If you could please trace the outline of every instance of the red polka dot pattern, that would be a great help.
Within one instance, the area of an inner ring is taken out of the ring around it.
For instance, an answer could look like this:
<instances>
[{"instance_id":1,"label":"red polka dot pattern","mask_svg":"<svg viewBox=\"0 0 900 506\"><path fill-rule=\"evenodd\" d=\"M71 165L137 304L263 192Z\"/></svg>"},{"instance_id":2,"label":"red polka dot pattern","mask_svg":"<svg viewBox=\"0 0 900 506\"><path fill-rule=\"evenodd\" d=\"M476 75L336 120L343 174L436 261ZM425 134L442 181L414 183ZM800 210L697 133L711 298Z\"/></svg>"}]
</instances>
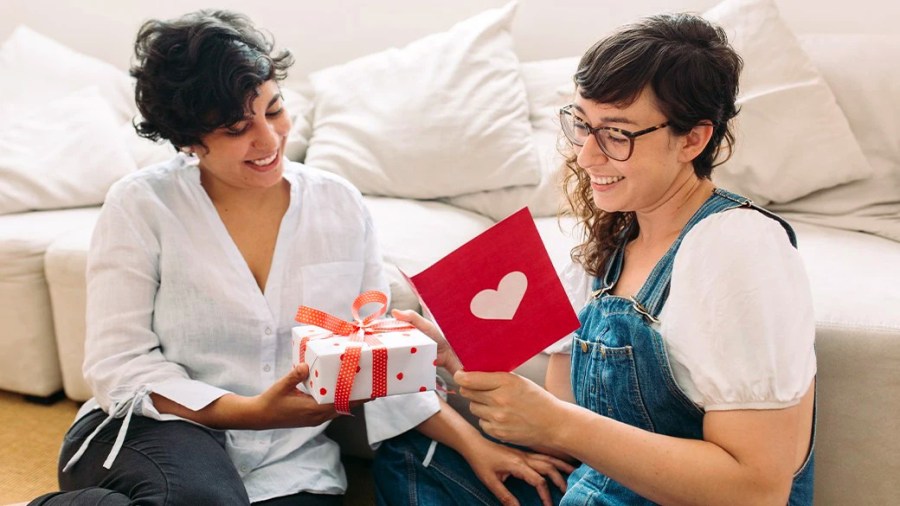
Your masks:
<instances>
[{"instance_id":1,"label":"red polka dot pattern","mask_svg":"<svg viewBox=\"0 0 900 506\"><path fill-rule=\"evenodd\" d=\"M344 353L346 359L342 361L337 380L334 403L336 411L343 414L349 414L349 400L351 391L355 378L355 370L359 362L361 349L361 345L357 343L350 343Z\"/></svg>"},{"instance_id":2,"label":"red polka dot pattern","mask_svg":"<svg viewBox=\"0 0 900 506\"><path fill-rule=\"evenodd\" d=\"M380 345L372 349L373 370L372 383L372 394L373 398L378 397L382 397L387 395L387 373L388 351L383 345Z\"/></svg>"},{"instance_id":3,"label":"red polka dot pattern","mask_svg":"<svg viewBox=\"0 0 900 506\"><path fill-rule=\"evenodd\" d=\"M388 353L386 347L374 336L381 333L402 332L402 337L411 337L408 331L415 330L411 324L392 319L378 320L386 311L388 298L383 292L369 291L359 295L352 304L351 311L354 321L346 321L324 312L307 306L300 306L295 319L300 323L312 325L333 333L329 335L320 335L319 339L341 336L349 337L349 341L332 342L335 347L346 346L344 352L340 357L341 362L334 394L335 409L342 413L349 413L349 400L356 374L360 372L359 361L363 347L370 347L372 351L372 399L387 396L387 367ZM360 318L359 311L364 305L378 302L379 308L364 319ZM307 342L314 331L310 330L301 340L300 349L301 362L305 360ZM414 355L418 351L416 347L410 347L410 353ZM328 390L321 387L320 394L324 396ZM403 380L403 372L397 374L397 379ZM314 374L318 378L318 369Z\"/></svg>"},{"instance_id":4,"label":"red polka dot pattern","mask_svg":"<svg viewBox=\"0 0 900 506\"><path fill-rule=\"evenodd\" d=\"M320 395L324 396L325 395L327 394L327 389L323 387L324 388L320 388Z\"/></svg>"}]
</instances>

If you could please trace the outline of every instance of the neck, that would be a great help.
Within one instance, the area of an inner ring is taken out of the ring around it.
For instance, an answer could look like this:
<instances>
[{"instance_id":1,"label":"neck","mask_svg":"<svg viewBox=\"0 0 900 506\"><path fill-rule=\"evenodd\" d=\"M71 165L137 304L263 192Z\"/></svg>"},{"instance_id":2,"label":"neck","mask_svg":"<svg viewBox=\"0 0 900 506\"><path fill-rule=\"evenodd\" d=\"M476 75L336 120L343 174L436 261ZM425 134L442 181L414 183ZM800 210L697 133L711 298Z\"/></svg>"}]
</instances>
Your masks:
<instances>
[{"instance_id":1,"label":"neck","mask_svg":"<svg viewBox=\"0 0 900 506\"><path fill-rule=\"evenodd\" d=\"M698 179L691 170L685 177L679 178L657 206L645 211L635 211L639 227L639 234L635 241L647 244L670 242L678 235L691 217L709 197L715 188L714 184L708 179Z\"/></svg>"},{"instance_id":2,"label":"neck","mask_svg":"<svg viewBox=\"0 0 900 506\"><path fill-rule=\"evenodd\" d=\"M200 182L210 199L217 208L240 209L246 209L251 210L256 209L279 202L289 195L289 183L283 179L279 183L267 188L236 188L210 175L206 171L200 169Z\"/></svg>"}]
</instances>

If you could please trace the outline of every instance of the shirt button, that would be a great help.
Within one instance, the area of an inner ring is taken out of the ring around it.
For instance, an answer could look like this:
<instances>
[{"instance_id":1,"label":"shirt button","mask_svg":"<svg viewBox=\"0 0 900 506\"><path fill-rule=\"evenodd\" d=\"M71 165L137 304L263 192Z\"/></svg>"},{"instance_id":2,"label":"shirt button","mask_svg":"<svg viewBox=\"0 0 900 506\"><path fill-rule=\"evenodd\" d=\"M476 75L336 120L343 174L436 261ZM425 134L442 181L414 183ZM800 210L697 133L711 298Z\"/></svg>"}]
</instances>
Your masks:
<instances>
[{"instance_id":1,"label":"shirt button","mask_svg":"<svg viewBox=\"0 0 900 506\"><path fill-rule=\"evenodd\" d=\"M243 473L247 473L248 471L248 467L246 466L242 466L241 465L240 470Z\"/></svg>"},{"instance_id":2,"label":"shirt button","mask_svg":"<svg viewBox=\"0 0 900 506\"><path fill-rule=\"evenodd\" d=\"M581 342L581 348L582 352L586 353L588 350L588 346L586 342Z\"/></svg>"},{"instance_id":3,"label":"shirt button","mask_svg":"<svg viewBox=\"0 0 900 506\"><path fill-rule=\"evenodd\" d=\"M266 364L263 368L263 369L265 372L269 372L271 371L271 367L270 364Z\"/></svg>"},{"instance_id":4,"label":"shirt button","mask_svg":"<svg viewBox=\"0 0 900 506\"><path fill-rule=\"evenodd\" d=\"M265 334L267 335L271 335L272 331L270 327L266 327L265 330Z\"/></svg>"}]
</instances>

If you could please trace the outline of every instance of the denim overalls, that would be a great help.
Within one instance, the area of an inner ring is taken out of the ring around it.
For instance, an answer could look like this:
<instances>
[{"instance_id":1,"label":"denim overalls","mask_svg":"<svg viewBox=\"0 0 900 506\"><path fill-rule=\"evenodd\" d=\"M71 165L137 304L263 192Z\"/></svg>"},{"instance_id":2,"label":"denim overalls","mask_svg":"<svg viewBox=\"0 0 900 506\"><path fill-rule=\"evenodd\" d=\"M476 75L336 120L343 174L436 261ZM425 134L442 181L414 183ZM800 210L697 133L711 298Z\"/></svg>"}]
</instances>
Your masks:
<instances>
[{"instance_id":1,"label":"denim overalls","mask_svg":"<svg viewBox=\"0 0 900 506\"><path fill-rule=\"evenodd\" d=\"M755 209L780 222L787 232L792 244L796 246L795 234L787 223L744 198L717 188L714 193L691 218L669 250L654 268L638 294L631 300L606 293L618 280L623 262L624 240L612 257L603 279L595 279L593 298L579 313L581 326L575 334L572 351L571 374L573 390L577 404L602 415L645 430L681 438L702 439L703 410L692 402L675 383L662 337L650 324L655 323L668 295L674 257L685 235L699 221L712 214L740 207ZM561 505L631 505L652 503L583 463L568 479L568 490ZM812 504L813 488L813 454L811 445L810 455L794 478L789 502L791 506Z\"/></svg>"}]
</instances>

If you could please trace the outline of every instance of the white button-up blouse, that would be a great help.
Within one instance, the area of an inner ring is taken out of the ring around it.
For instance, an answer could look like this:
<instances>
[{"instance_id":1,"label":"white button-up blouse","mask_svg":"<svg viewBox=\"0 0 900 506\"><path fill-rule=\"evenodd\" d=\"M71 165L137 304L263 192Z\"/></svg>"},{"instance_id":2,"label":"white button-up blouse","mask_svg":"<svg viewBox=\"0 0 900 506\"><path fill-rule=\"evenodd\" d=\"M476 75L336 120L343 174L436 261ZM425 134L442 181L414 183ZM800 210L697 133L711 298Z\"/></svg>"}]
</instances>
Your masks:
<instances>
[{"instance_id":1,"label":"white button-up blouse","mask_svg":"<svg viewBox=\"0 0 900 506\"><path fill-rule=\"evenodd\" d=\"M290 204L282 220L265 291L261 291L201 184L195 160L180 154L171 161L130 174L111 188L97 223L88 258L87 285L87 321L84 374L95 396L81 409L79 416L99 406L113 417L125 417L118 442L105 465L113 463L132 414L164 420L180 419L156 410L148 393L154 392L196 411L203 408L227 392L248 396L259 394L291 369L291 330L298 305L308 305L350 320L350 305L357 295L372 288L388 292L372 222L358 191L337 176L285 160L285 178L291 185ZM335 494L347 489L337 444L323 434L326 424L308 428L227 431L227 449L253 502L302 491ZM433 392L383 398L366 404L368 438L372 444L417 426L440 409ZM78 452L68 467L81 458Z\"/></svg>"}]
</instances>

